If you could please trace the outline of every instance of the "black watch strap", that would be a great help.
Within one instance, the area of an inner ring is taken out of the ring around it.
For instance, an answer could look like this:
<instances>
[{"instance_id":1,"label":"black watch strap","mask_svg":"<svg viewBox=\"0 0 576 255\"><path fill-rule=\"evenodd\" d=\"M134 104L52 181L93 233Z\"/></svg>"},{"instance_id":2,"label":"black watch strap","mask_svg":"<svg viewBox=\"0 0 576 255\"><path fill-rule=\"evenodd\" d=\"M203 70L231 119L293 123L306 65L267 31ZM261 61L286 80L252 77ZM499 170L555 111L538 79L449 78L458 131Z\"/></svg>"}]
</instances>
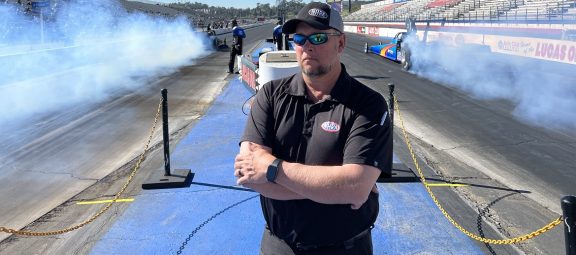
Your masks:
<instances>
[{"instance_id":1,"label":"black watch strap","mask_svg":"<svg viewBox=\"0 0 576 255\"><path fill-rule=\"evenodd\" d=\"M282 160L278 158L277 158L269 165L267 170L266 177L269 182L274 183L277 177L279 168L280 168L280 164L282 163Z\"/></svg>"}]
</instances>

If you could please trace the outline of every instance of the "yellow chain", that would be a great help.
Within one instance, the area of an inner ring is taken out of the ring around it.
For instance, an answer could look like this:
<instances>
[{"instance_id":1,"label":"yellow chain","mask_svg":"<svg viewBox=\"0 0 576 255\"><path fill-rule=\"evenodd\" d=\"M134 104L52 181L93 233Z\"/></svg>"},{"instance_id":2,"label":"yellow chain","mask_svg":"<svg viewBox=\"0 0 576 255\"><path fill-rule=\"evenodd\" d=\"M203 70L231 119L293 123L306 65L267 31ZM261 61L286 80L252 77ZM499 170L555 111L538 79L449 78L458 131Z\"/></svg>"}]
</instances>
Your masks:
<instances>
[{"instance_id":1,"label":"yellow chain","mask_svg":"<svg viewBox=\"0 0 576 255\"><path fill-rule=\"evenodd\" d=\"M404 121L402 115L400 111L398 102L396 97L394 95L394 107L399 117L405 141L410 152L412 159L420 177L420 179L430 196L436 205L445 217L458 229L465 234L471 238L481 242L492 244L510 244L517 243L533 238L550 230L562 223L562 216L552 221L548 224L541 228L531 233L513 238L500 240L496 239L490 239L479 236L472 233L465 229L452 218L441 205L434 194L431 190L424 175L420 168L417 160L413 150L404 125Z\"/></svg>"},{"instance_id":2,"label":"yellow chain","mask_svg":"<svg viewBox=\"0 0 576 255\"><path fill-rule=\"evenodd\" d=\"M30 236L44 236L57 235L69 232L80 228L91 223L103 214L110 209L114 202L116 202L127 188L130 183L132 182L133 178L137 172L144 157L149 148L158 121L163 100L163 98L159 104L152 128L147 142L143 151L133 169L126 182L119 192L114 196L113 202L109 203L97 213L87 220L76 225L66 228L58 230L41 232L28 231L22 230L17 230L5 227L0 227L0 232L3 232L17 235Z\"/></svg>"}]
</instances>

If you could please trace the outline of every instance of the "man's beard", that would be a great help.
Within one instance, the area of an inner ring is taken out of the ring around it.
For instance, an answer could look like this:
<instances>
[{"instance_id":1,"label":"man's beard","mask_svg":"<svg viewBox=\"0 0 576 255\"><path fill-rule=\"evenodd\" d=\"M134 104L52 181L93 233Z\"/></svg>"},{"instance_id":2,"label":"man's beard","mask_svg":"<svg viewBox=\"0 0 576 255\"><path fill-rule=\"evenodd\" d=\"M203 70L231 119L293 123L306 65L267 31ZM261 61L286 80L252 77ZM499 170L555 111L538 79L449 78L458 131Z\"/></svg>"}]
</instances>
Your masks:
<instances>
[{"instance_id":1,"label":"man's beard","mask_svg":"<svg viewBox=\"0 0 576 255\"><path fill-rule=\"evenodd\" d=\"M304 74L310 77L320 77L327 74L332 69L332 65L327 65L329 66L318 66L320 67L313 69L314 68L310 68L308 71L305 67L304 69L301 65L301 69L302 69Z\"/></svg>"}]
</instances>

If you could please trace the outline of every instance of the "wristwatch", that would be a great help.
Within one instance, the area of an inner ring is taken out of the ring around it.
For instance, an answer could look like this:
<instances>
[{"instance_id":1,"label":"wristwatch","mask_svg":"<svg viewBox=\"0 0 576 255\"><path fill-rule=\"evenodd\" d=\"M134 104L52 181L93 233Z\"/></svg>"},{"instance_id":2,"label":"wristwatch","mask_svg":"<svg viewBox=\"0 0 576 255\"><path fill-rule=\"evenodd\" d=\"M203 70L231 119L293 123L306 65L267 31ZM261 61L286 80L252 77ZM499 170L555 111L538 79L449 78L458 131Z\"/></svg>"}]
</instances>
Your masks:
<instances>
[{"instance_id":1,"label":"wristwatch","mask_svg":"<svg viewBox=\"0 0 576 255\"><path fill-rule=\"evenodd\" d=\"M280 167L281 162L282 164L282 160L278 158L276 158L268 167L266 175L267 180L272 183L274 184L278 174L278 170Z\"/></svg>"}]
</instances>

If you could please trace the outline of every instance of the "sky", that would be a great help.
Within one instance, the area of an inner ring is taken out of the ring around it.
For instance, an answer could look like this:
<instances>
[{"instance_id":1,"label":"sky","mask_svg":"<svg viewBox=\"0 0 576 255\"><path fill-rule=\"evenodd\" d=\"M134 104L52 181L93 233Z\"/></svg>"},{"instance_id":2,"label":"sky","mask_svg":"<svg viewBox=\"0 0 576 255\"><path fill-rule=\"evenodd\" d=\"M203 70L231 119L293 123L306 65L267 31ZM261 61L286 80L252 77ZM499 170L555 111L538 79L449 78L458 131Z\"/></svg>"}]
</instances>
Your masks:
<instances>
[{"instance_id":1,"label":"sky","mask_svg":"<svg viewBox=\"0 0 576 255\"><path fill-rule=\"evenodd\" d=\"M197 2L209 5L210 6L216 6L227 7L227 8L231 7L240 8L256 8L257 3L264 4L269 4L272 6L276 6L276 0L236 0L232 1L212 0L195 0L185 1L179 0L181 1L175 0L154 0L154 1L163 3L186 2ZM310 0L303 1L306 3L310 2Z\"/></svg>"}]
</instances>

